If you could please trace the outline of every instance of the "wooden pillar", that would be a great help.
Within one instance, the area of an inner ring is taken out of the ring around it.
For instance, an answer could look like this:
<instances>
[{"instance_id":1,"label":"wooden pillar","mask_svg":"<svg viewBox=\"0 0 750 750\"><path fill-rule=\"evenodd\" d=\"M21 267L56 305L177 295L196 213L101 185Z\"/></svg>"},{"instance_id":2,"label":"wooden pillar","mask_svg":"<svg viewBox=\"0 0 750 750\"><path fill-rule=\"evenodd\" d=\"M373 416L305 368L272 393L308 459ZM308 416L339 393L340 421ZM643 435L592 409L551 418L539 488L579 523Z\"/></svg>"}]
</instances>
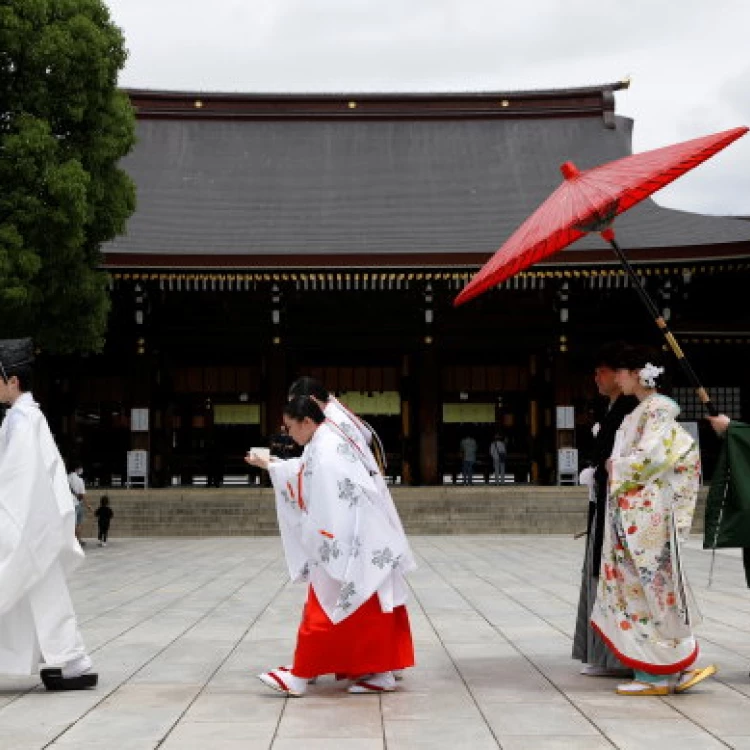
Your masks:
<instances>
[{"instance_id":1,"label":"wooden pillar","mask_svg":"<svg viewBox=\"0 0 750 750\"><path fill-rule=\"evenodd\" d=\"M437 485L441 483L438 445L438 435L440 420L440 375L438 367L438 358L433 348L429 345L420 353L417 378L419 394L418 419L420 479L422 485Z\"/></svg>"},{"instance_id":2,"label":"wooden pillar","mask_svg":"<svg viewBox=\"0 0 750 750\"><path fill-rule=\"evenodd\" d=\"M415 440L419 432L415 419L415 386L413 380L413 372L414 366L411 355L405 354L402 358L401 374L399 389L401 404L401 480L403 485L410 486L415 483L418 472L418 461L415 449Z\"/></svg>"},{"instance_id":3,"label":"wooden pillar","mask_svg":"<svg viewBox=\"0 0 750 750\"><path fill-rule=\"evenodd\" d=\"M147 471L147 480L149 485L153 485L153 457L150 452L151 444L150 433L153 428L153 414L151 400L151 373L155 364L150 356L146 354L145 342L141 337L137 343L137 353L133 360L130 380L131 386L130 413L130 451L141 450L147 451L148 458ZM145 410L147 415L147 429L142 431L133 429L139 425L132 424L133 409Z\"/></svg>"},{"instance_id":4,"label":"wooden pillar","mask_svg":"<svg viewBox=\"0 0 750 750\"><path fill-rule=\"evenodd\" d=\"M539 356L532 354L529 358L530 387L529 392L530 397L528 421L529 429L529 450L531 482L537 484L540 480L540 458L541 454L540 443L540 399L541 395L539 391Z\"/></svg>"},{"instance_id":5,"label":"wooden pillar","mask_svg":"<svg viewBox=\"0 0 750 750\"><path fill-rule=\"evenodd\" d=\"M264 434L269 437L277 432L282 422L282 412L287 400L288 389L290 384L287 371L287 357L284 349L279 339L279 343L272 343L266 354L264 361L265 389L265 408L263 412L262 429Z\"/></svg>"}]
</instances>

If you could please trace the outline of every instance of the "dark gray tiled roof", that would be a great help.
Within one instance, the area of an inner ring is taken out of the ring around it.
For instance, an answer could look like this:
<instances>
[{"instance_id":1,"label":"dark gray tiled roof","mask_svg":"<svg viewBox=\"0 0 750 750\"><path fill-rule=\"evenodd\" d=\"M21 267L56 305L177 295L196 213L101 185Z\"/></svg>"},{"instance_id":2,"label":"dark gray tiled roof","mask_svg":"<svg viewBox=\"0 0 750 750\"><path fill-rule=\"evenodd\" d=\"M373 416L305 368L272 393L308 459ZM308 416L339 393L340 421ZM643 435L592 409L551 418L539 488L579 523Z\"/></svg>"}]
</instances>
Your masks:
<instances>
[{"instance_id":1,"label":"dark gray tiled roof","mask_svg":"<svg viewBox=\"0 0 750 750\"><path fill-rule=\"evenodd\" d=\"M116 264L118 254L217 255L295 255L493 253L560 181L559 164L570 159L584 169L631 153L631 120L617 116L614 129L605 126L600 116L535 119L483 118L363 120L214 120L144 119L138 122L138 144L123 164L138 185L138 209L129 222L128 234L103 248ZM750 223L665 209L648 200L618 219L615 226L622 246L629 249L699 246L750 241ZM602 240L596 235L576 243L575 249L602 248Z\"/></svg>"}]
</instances>

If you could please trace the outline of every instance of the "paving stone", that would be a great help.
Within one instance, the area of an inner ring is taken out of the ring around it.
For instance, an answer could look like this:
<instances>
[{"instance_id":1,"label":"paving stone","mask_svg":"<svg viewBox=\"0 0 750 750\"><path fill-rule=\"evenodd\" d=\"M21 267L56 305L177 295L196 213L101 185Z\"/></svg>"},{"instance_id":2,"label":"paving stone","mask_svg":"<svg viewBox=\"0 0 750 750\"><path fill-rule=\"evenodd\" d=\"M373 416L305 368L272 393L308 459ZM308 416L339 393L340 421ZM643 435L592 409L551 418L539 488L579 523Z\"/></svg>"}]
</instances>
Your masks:
<instances>
[{"instance_id":1,"label":"paving stone","mask_svg":"<svg viewBox=\"0 0 750 750\"><path fill-rule=\"evenodd\" d=\"M0 677L0 750L86 749L129 750L236 750L346 747L350 750L449 748L540 750L656 747L660 750L750 749L750 599L737 550L718 552L714 586L706 588L710 556L693 537L685 555L692 583L708 617L701 636L702 662L717 661L720 675L684 696L634 700L614 695L617 680L584 677L570 657L583 545L569 536L420 536L411 538L421 566L410 579L413 596L410 606L418 666L406 672L396 694L351 697L343 684L326 675L298 701L267 690L254 675L290 661L306 590L288 583L278 537L118 539L105 549L88 547L88 560L70 583L83 631L101 678L97 691L47 695L34 679Z\"/></svg>"}]
</instances>

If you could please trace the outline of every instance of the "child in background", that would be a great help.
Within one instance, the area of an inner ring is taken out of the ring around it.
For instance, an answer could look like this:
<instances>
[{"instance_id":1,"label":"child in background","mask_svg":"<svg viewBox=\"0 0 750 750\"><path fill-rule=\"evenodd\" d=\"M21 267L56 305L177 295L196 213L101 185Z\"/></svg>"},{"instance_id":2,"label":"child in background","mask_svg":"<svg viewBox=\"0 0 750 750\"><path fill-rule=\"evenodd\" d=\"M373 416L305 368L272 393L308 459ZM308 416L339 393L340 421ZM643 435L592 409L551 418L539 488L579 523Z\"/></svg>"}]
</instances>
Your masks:
<instances>
[{"instance_id":1,"label":"child in background","mask_svg":"<svg viewBox=\"0 0 750 750\"><path fill-rule=\"evenodd\" d=\"M107 545L107 538L111 519L114 515L109 505L109 497L103 496L100 501L100 505L95 512L98 524L98 543L100 547Z\"/></svg>"}]
</instances>

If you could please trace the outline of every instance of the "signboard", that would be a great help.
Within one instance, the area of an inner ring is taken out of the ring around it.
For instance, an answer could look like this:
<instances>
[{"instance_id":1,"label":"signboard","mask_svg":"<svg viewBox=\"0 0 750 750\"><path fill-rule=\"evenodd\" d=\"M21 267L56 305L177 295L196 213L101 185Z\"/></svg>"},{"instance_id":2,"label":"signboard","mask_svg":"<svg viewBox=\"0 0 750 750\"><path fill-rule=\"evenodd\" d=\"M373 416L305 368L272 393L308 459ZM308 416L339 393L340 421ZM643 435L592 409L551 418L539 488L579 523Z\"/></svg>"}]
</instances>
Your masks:
<instances>
[{"instance_id":1,"label":"signboard","mask_svg":"<svg viewBox=\"0 0 750 750\"><path fill-rule=\"evenodd\" d=\"M148 467L148 452L145 450L133 450L127 452L127 486L130 487L135 479L143 483L144 487L147 487Z\"/></svg>"},{"instance_id":2,"label":"signboard","mask_svg":"<svg viewBox=\"0 0 750 750\"><path fill-rule=\"evenodd\" d=\"M558 451L558 474L561 478L562 475L571 475L576 478L578 474L578 449L574 448L560 448Z\"/></svg>"},{"instance_id":3,"label":"signboard","mask_svg":"<svg viewBox=\"0 0 750 750\"><path fill-rule=\"evenodd\" d=\"M131 432L149 432L149 408L131 408Z\"/></svg>"},{"instance_id":4,"label":"signboard","mask_svg":"<svg viewBox=\"0 0 750 750\"><path fill-rule=\"evenodd\" d=\"M556 406L556 426L558 430L567 429L574 430L574 422L575 418L573 406Z\"/></svg>"},{"instance_id":5,"label":"signboard","mask_svg":"<svg viewBox=\"0 0 750 750\"><path fill-rule=\"evenodd\" d=\"M261 413L259 404L241 403L243 404L218 404L214 406L214 425L259 425Z\"/></svg>"},{"instance_id":6,"label":"signboard","mask_svg":"<svg viewBox=\"0 0 750 750\"><path fill-rule=\"evenodd\" d=\"M367 393L362 393L355 391L346 391L339 394L338 399L353 412L365 416L398 416L401 412L401 399L398 391L390 391Z\"/></svg>"},{"instance_id":7,"label":"signboard","mask_svg":"<svg viewBox=\"0 0 750 750\"><path fill-rule=\"evenodd\" d=\"M560 448L558 451L558 471L562 473L578 473L578 449L574 448Z\"/></svg>"},{"instance_id":8,"label":"signboard","mask_svg":"<svg viewBox=\"0 0 750 750\"><path fill-rule=\"evenodd\" d=\"M452 423L479 424L494 424L496 419L496 409L494 403L443 403L443 423L447 424Z\"/></svg>"}]
</instances>

